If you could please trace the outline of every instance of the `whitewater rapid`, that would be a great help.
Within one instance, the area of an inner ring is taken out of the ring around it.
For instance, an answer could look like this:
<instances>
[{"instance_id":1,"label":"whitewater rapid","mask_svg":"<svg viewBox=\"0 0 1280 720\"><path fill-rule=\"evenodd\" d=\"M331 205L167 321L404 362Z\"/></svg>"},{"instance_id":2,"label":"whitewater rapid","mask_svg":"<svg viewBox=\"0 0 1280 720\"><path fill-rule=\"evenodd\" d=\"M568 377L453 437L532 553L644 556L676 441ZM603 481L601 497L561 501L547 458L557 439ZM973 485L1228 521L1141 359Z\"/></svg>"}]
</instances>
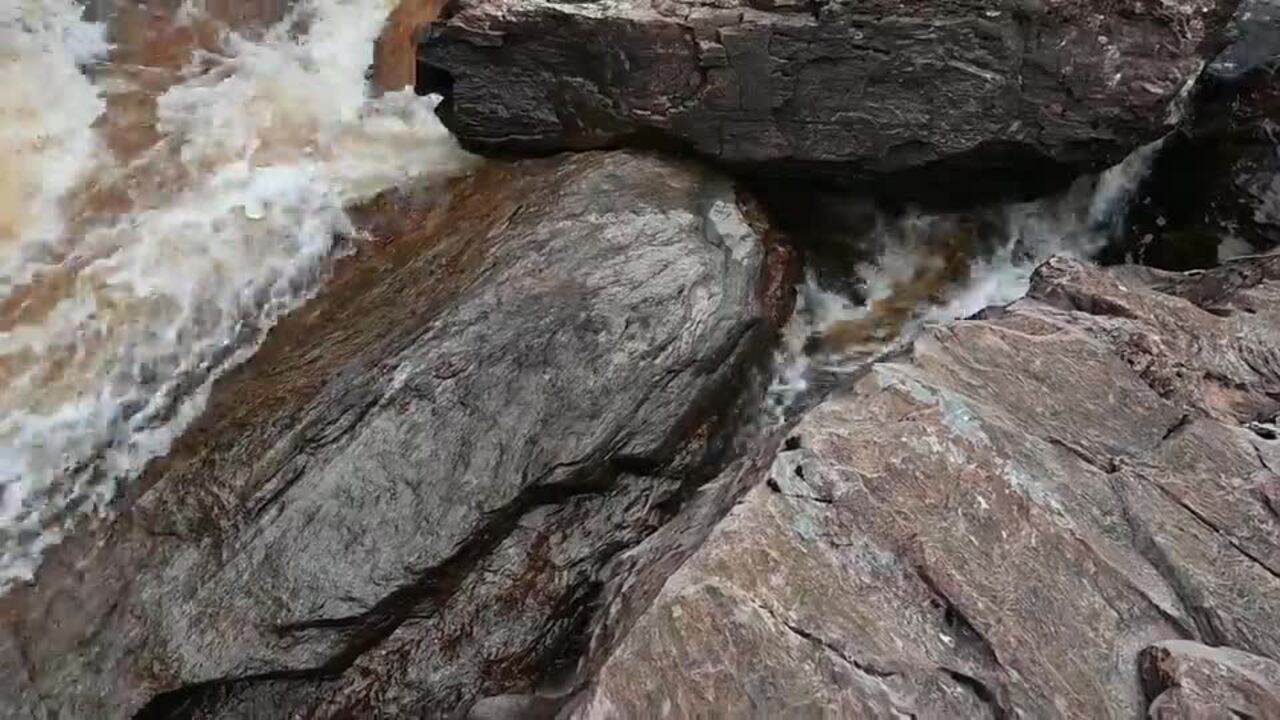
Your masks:
<instances>
[{"instance_id":1,"label":"whitewater rapid","mask_svg":"<svg viewBox=\"0 0 1280 720\"><path fill-rule=\"evenodd\" d=\"M0 587L31 575L44 548L60 539L78 518L101 510L201 412L213 380L253 352L268 328L316 290L347 237L360 242L346 209L391 187L432 183L465 171L471 163L433 115L434 100L405 91L378 94L367 84L376 41L394 4L391 0L302 0L284 5L206 0L97 0L113 4L92 23L73 0L0 0ZM1085 178L1061 197L991 210L1000 233L967 258L964 279L922 294L911 279L937 253L927 229L954 219L920 213L885 219L876 233L880 254L856 269L866 296L856 303L808 282L780 349L771 400L784 409L805 393L816 375L852 367L930 322L945 322L1021 296L1033 268L1053 253L1089 257L1108 241L1116 219L1155 151L1153 145L1098 178ZM874 343L819 357L805 351L806 341L844 321L874 318L879 308L901 305L903 289L916 304L909 313L890 312Z\"/></svg>"},{"instance_id":2,"label":"whitewater rapid","mask_svg":"<svg viewBox=\"0 0 1280 720\"><path fill-rule=\"evenodd\" d=\"M435 181L465 171L472 160L457 147L433 114L433 100L402 91L378 95L366 82L376 39L393 4L385 0L300 0L268 22L233 27L198 0L152 9L122 0L120 13L101 23L82 19L82 8L70 0L0 0L0 586L31 575L43 549L60 538L78 516L99 510L200 412L213 379L253 351L266 329L316 290L343 239L356 235L345 209L391 187Z\"/></svg>"},{"instance_id":3,"label":"whitewater rapid","mask_svg":"<svg viewBox=\"0 0 1280 720\"><path fill-rule=\"evenodd\" d=\"M1098 175L1083 176L1061 194L1029 202L1004 205L953 215L912 211L893 217L881 217L869 243L880 250L852 270L864 295L857 300L823 287L814 273L809 272L798 293L796 312L784 330L774 361L773 375L768 394L768 407L775 420L782 421L804 410L829 386L898 347L904 347L929 323L945 323L968 317L987 307L1007 305L1026 294L1034 268L1055 255L1090 260L1122 234L1122 223L1141 181L1146 177L1163 141L1156 141L1135 151L1122 162ZM986 226L976 244L966 249L964 276L940 282L930 279L938 287L919 288L920 268L939 257L938 227L944 235L976 216L985 216ZM845 344L814 354L810 341L831 335L834 329L850 321L874 330L862 342ZM880 309L905 303L911 306L907 313L878 313Z\"/></svg>"}]
</instances>

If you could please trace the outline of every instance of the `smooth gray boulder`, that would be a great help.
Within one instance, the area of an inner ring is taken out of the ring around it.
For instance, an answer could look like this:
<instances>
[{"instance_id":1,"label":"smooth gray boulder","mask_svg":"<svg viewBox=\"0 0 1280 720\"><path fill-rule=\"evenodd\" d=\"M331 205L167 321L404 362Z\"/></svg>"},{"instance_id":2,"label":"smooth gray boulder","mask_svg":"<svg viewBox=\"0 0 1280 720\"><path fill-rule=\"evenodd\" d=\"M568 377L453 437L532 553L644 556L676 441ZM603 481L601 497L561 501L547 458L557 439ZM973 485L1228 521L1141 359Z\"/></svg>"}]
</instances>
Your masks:
<instances>
[{"instance_id":1,"label":"smooth gray boulder","mask_svg":"<svg viewBox=\"0 0 1280 720\"><path fill-rule=\"evenodd\" d=\"M1058 186L1083 169L1102 169L1174 127L1174 101L1221 43L1220 30L1236 4L1230 0L1174 0L1116 5L1104 2L935 0L927 2L795 0L454 0L449 20L426 31L420 52L421 76L446 97L441 116L466 147L482 153L528 153L637 144L683 147L743 171L867 184L873 192L954 202L1008 192L1030 196Z\"/></svg>"},{"instance_id":2,"label":"smooth gray boulder","mask_svg":"<svg viewBox=\"0 0 1280 720\"><path fill-rule=\"evenodd\" d=\"M386 198L360 212L374 237L340 267L319 297L278 324L255 356L216 385L207 412L121 503L117 517L88 526L50 552L34 583L0 597L0 715L7 717L421 717L466 712L477 698L526 695L574 667L611 589L638 566L630 550L678 517L689 499L724 466L758 396L774 328L785 316L793 255L776 243L748 201L723 177L683 163L626 153L590 154L487 167L455 186L444 208ZM473 714L490 717L511 702L489 699Z\"/></svg>"},{"instance_id":3,"label":"smooth gray boulder","mask_svg":"<svg viewBox=\"0 0 1280 720\"><path fill-rule=\"evenodd\" d=\"M1110 271L1059 258L1039 268L1026 298L980 318L926 328L907 351L871 364L851 386L835 392L801 420L750 491L667 583L564 713L568 717L706 717L710 708L726 717L1119 718L1158 712L1148 702L1180 685L1182 701L1230 700L1229 707L1271 717L1280 638L1280 441L1275 424L1280 394L1280 258L1273 255L1189 276L1128 267ZM1162 660L1161 648L1180 654L1175 663ZM1223 647L1189 654L1187 645Z\"/></svg>"}]
</instances>

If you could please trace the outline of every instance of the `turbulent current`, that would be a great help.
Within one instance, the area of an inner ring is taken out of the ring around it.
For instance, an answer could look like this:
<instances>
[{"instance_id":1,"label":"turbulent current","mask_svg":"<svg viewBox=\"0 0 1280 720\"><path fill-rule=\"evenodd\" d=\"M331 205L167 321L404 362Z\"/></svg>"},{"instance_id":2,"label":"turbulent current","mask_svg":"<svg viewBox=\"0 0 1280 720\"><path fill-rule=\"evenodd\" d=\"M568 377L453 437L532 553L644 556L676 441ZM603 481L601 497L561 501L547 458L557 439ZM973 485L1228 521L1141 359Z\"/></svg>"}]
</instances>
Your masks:
<instances>
[{"instance_id":1,"label":"turbulent current","mask_svg":"<svg viewBox=\"0 0 1280 720\"><path fill-rule=\"evenodd\" d=\"M100 510L201 411L212 383L221 373L253 352L267 328L319 287L343 237L360 241L346 210L392 187L435 182L465 170L470 162L433 115L434 99L395 89L412 80L411 34L439 5L433 0L411 0L392 13L393 0L96 0L87 7L72 0L0 0L0 587L31 575L44 547L59 540L77 517ZM1063 197L991 210L979 243L952 247L939 236L968 237L955 218L915 214L881 222L868 265L858 269L865 302L853 303L809 283L781 351L771 399L784 410L798 407L815 379L858 365L928 321L953 319L1021 295L1033 266L1054 252L1088 256L1106 240L1108 222L1145 170L1152 147L1098 178L1086 178ZM827 340L827 352L814 355L805 346L815 336Z\"/></svg>"},{"instance_id":2,"label":"turbulent current","mask_svg":"<svg viewBox=\"0 0 1280 720\"><path fill-rule=\"evenodd\" d=\"M826 289L811 275L801 287L797 307L777 354L768 401L777 418L792 417L820 397L833 383L907 342L927 323L950 321L970 316L987 307L1008 304L1025 294L1034 268L1055 254L1089 259L1114 239L1139 182L1146 176L1161 142L1138 149L1123 162L1096 176L1083 176L1061 195L1031 202L988 208L956 215L913 213L881 219L872 233L872 259L852 270L864 292L858 301ZM815 354L809 346L815 338L823 340L824 350Z\"/></svg>"},{"instance_id":3,"label":"turbulent current","mask_svg":"<svg viewBox=\"0 0 1280 720\"><path fill-rule=\"evenodd\" d=\"M392 186L447 177L469 164L434 116L432 100L404 91L377 93L367 82L375 43L391 8L389 0L299 0L293 3L119 1L87 8L70 0L0 0L0 586L30 575L43 547L57 540L76 516L100 508L199 412L213 379L252 351L269 325L315 290L337 248L336 238L356 236L345 209Z\"/></svg>"}]
</instances>

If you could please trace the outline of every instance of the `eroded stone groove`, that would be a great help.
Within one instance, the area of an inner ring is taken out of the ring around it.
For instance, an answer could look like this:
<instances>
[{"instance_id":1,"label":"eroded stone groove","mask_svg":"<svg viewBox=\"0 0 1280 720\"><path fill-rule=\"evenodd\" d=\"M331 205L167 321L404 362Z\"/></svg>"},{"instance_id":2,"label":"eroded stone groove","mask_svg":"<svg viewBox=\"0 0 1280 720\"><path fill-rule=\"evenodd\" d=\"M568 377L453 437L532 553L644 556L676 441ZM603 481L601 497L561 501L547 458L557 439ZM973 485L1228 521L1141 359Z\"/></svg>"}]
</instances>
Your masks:
<instances>
[{"instance_id":1,"label":"eroded stone groove","mask_svg":"<svg viewBox=\"0 0 1280 720\"><path fill-rule=\"evenodd\" d=\"M1040 267L1024 300L888 344L851 369L820 370L780 424L759 424L767 357L792 306L798 259L746 190L715 171L646 153L593 153L490 165L456 185L443 206L392 193L355 213L371 236L317 300L280 324L254 360L220 382L208 413L120 504L118 512L52 553L36 584L0 598L0 715L169 718L384 717L551 718L642 717L1062 717L1276 715L1280 706L1280 479L1275 427L1280 397L1280 259L1254 256L1188 275L1055 259ZM417 89L448 94L441 112L472 148L516 155L623 146L678 149L742 174L813 240L826 221L798 201L815 188L863 183L870 200L835 209L837 229L912 199L969 201L1048 190L1180 125L1156 177L1196 163L1209 140L1231 140L1227 165L1256 190L1272 178L1259 131L1274 113L1275 37L1269 0L1129 3L1122 14L1088 3L848 3L462 0L421 34ZM435 19L441 2L406 3L379 45L374 81L388 90L408 84L412 26ZM1236 32L1190 93L1181 121L1162 111L1219 43L1222 20L1234 11ZM1143 190L1151 208L1178 206L1182 196L1157 182ZM1260 250L1274 228L1264 212L1246 230Z\"/></svg>"}]
</instances>

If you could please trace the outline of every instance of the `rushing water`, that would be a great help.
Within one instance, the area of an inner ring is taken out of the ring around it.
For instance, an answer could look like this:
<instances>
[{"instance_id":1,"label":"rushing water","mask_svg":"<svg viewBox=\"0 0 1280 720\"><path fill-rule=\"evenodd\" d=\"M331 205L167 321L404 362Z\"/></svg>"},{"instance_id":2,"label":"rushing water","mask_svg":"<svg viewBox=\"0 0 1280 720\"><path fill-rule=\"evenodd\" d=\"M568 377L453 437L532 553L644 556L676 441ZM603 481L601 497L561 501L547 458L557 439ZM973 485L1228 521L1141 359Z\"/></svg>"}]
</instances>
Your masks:
<instances>
[{"instance_id":1,"label":"rushing water","mask_svg":"<svg viewBox=\"0 0 1280 720\"><path fill-rule=\"evenodd\" d=\"M945 322L967 317L987 307L1008 304L1026 293L1033 269L1053 255L1091 258L1117 237L1129 203L1140 181L1145 177L1160 146L1159 141L1135 151L1124 162L1097 176L1083 177L1061 195L1031 202L983 209L955 215L912 213L880 220L871 244L881 251L854 270L865 295L857 301L824 288L811 275L801 288L796 312L785 331L777 356L769 400L776 417L789 418L815 402L830 385L912 338L928 322ZM815 339L826 339L825 349L815 354L811 347ZM948 241L963 233L968 241L958 246Z\"/></svg>"},{"instance_id":2,"label":"rushing water","mask_svg":"<svg viewBox=\"0 0 1280 720\"><path fill-rule=\"evenodd\" d=\"M299 0L286 9L279 3L117 0L88 12L70 0L0 0L0 585L29 576L42 548L58 539L76 515L99 508L199 412L212 379L253 350L266 328L315 289L335 251L335 238L353 234L345 208L392 186L458 173L469 163L432 114L432 100L405 91L377 94L366 83L376 39L393 4L387 0Z\"/></svg>"},{"instance_id":3,"label":"rushing water","mask_svg":"<svg viewBox=\"0 0 1280 720\"><path fill-rule=\"evenodd\" d=\"M434 117L432 100L403 91L378 94L366 82L372 76L384 89L412 81L410 32L433 13L438 0L410 0L393 11L391 0L95 0L88 12L71 0L0 0L0 586L31 574L43 547L57 540L77 516L99 509L201 411L212 380L252 351L276 318L305 300L321 281L340 237L355 235L345 209L390 187L451 176L470 164ZM926 322L952 319L1020 296L1033 267L1053 252L1088 256L1098 249L1153 151L1149 148L1099 178L1085 179L1060 198L990 210L979 243L948 251L936 241L959 228L956 217L916 214L884 221L877 232L881 255L858 269L866 300L856 304L808 283L782 349L772 397L785 412L805 396L815 378L856 366ZM803 348L814 335L841 339L815 358ZM371 68L377 38L380 58L393 60Z\"/></svg>"}]
</instances>

